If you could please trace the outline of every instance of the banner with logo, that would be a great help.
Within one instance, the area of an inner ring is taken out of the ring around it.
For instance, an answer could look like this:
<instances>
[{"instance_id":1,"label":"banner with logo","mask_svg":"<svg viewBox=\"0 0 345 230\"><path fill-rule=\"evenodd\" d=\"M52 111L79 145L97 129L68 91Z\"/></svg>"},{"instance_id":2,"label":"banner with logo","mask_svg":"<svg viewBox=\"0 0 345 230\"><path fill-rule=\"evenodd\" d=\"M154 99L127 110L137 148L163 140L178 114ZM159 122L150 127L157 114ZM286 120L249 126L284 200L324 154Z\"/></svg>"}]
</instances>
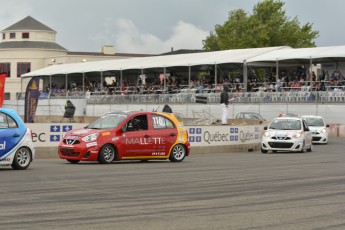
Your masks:
<instances>
[{"instance_id":1,"label":"banner with logo","mask_svg":"<svg viewBox=\"0 0 345 230\"><path fill-rule=\"evenodd\" d=\"M28 83L25 95L25 102L24 121L26 123L34 123L34 119L38 102L39 94L39 83L40 77L34 77Z\"/></svg>"},{"instance_id":2,"label":"banner with logo","mask_svg":"<svg viewBox=\"0 0 345 230\"><path fill-rule=\"evenodd\" d=\"M7 74L3 73L1 73L0 76L0 108L2 107L4 99L4 92L5 84L5 80L7 76Z\"/></svg>"}]
</instances>

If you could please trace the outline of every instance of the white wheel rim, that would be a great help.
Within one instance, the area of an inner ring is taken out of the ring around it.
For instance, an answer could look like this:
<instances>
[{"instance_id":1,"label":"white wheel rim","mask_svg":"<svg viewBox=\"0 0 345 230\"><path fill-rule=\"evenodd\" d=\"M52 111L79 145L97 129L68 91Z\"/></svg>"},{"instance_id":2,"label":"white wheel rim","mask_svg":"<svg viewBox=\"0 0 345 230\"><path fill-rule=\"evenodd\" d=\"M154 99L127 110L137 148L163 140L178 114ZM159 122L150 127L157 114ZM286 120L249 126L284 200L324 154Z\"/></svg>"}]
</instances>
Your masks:
<instances>
[{"instance_id":1,"label":"white wheel rim","mask_svg":"<svg viewBox=\"0 0 345 230\"><path fill-rule=\"evenodd\" d=\"M182 160L184 158L185 154L185 150L182 146L178 145L179 146L175 146L173 150L173 155L176 160Z\"/></svg>"},{"instance_id":2,"label":"white wheel rim","mask_svg":"<svg viewBox=\"0 0 345 230\"><path fill-rule=\"evenodd\" d=\"M31 159L30 152L25 148L23 148L19 150L17 156L17 160L18 164L22 167L25 167L30 163Z\"/></svg>"}]
</instances>

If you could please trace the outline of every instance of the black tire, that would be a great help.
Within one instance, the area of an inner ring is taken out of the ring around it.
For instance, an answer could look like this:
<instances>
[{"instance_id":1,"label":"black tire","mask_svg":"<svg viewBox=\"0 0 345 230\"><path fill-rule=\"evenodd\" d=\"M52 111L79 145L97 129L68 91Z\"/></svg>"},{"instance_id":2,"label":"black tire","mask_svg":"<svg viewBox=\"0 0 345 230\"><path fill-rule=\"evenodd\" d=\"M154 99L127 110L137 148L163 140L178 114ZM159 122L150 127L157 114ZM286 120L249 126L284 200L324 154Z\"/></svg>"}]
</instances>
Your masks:
<instances>
[{"instance_id":1,"label":"black tire","mask_svg":"<svg viewBox=\"0 0 345 230\"><path fill-rule=\"evenodd\" d=\"M16 152L11 166L12 166L13 169L19 170L23 170L28 168L32 160L32 155L30 150L26 147L20 147Z\"/></svg>"},{"instance_id":2,"label":"black tire","mask_svg":"<svg viewBox=\"0 0 345 230\"><path fill-rule=\"evenodd\" d=\"M268 153L268 150L263 150L265 149L261 148L261 153Z\"/></svg>"},{"instance_id":3,"label":"black tire","mask_svg":"<svg viewBox=\"0 0 345 230\"><path fill-rule=\"evenodd\" d=\"M307 152L312 152L313 149L312 144L307 150Z\"/></svg>"},{"instance_id":4,"label":"black tire","mask_svg":"<svg viewBox=\"0 0 345 230\"><path fill-rule=\"evenodd\" d=\"M185 146L181 144L178 144L174 146L171 151L170 154L169 160L173 162L179 162L183 161L185 157L187 152L186 153L186 149Z\"/></svg>"},{"instance_id":5,"label":"black tire","mask_svg":"<svg viewBox=\"0 0 345 230\"><path fill-rule=\"evenodd\" d=\"M304 141L303 144L302 149L298 152L300 153L304 153L305 143Z\"/></svg>"},{"instance_id":6,"label":"black tire","mask_svg":"<svg viewBox=\"0 0 345 230\"><path fill-rule=\"evenodd\" d=\"M67 159L68 162L72 164L76 164L80 162L80 160L73 160Z\"/></svg>"},{"instance_id":7,"label":"black tire","mask_svg":"<svg viewBox=\"0 0 345 230\"><path fill-rule=\"evenodd\" d=\"M99 163L104 164L108 164L114 161L116 152L114 147L112 145L108 144L105 144L101 149L98 155L98 159Z\"/></svg>"}]
</instances>

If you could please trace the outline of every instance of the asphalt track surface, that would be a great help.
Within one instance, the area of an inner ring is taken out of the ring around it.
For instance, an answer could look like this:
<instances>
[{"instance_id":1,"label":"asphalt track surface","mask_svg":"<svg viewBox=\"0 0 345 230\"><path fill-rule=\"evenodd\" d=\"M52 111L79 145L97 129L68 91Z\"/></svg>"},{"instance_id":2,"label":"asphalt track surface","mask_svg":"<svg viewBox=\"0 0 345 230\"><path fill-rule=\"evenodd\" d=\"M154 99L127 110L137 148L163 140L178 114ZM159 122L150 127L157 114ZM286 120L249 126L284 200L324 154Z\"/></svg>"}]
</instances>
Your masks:
<instances>
[{"instance_id":1,"label":"asphalt track surface","mask_svg":"<svg viewBox=\"0 0 345 230\"><path fill-rule=\"evenodd\" d=\"M74 165L59 159L39 159L33 162L27 171L15 171L8 167L0 167L1 183L0 214L0 229L98 229L157 229L161 230L182 229L243 229L247 230L290 229L315 230L328 229L345 229L345 163L344 138L331 139L329 145L316 145L312 153L280 153L262 154L258 151L241 153L212 153L192 155L180 163L172 163L168 161L136 162L119 162L108 165L101 165L97 163L82 163Z\"/></svg>"}]
</instances>

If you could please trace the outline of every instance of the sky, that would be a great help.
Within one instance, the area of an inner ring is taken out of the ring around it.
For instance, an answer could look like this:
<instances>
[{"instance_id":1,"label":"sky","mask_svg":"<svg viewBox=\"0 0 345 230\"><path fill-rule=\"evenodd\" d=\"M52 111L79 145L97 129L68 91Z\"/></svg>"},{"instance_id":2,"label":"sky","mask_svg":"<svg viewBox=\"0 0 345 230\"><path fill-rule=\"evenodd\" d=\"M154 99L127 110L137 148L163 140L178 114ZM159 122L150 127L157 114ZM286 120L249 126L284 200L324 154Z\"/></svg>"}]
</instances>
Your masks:
<instances>
[{"instance_id":1,"label":"sky","mask_svg":"<svg viewBox=\"0 0 345 230\"><path fill-rule=\"evenodd\" d=\"M70 51L91 52L100 52L102 45L113 45L117 53L154 54L158 54L181 49L202 49L202 42L214 29L217 24L222 25L227 21L229 13L233 10L242 9L251 15L253 8L260 0L82 0L0 0L1 4L0 11L0 29L2 30L29 16L34 18L57 32L57 43ZM342 26L344 19L345 0L283 0L286 15L292 19L296 16L301 26L309 22L313 24L313 30L319 31L319 37L314 40L317 46L332 46L345 45L345 30Z\"/></svg>"}]
</instances>

